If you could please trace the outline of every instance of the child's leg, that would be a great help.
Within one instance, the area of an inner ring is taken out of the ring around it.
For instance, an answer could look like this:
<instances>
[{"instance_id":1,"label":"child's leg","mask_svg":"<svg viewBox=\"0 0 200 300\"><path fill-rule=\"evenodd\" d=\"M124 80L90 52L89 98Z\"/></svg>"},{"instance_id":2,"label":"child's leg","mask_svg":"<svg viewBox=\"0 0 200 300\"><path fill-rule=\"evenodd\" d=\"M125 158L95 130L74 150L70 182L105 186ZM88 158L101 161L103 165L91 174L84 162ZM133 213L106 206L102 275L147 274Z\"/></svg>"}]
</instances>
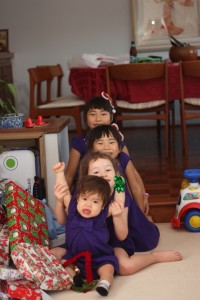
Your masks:
<instances>
[{"instance_id":1,"label":"child's leg","mask_svg":"<svg viewBox=\"0 0 200 300\"><path fill-rule=\"evenodd\" d=\"M69 275L73 278L73 283L74 281L75 286L80 287L82 286L83 282L83 281L78 272L77 274L73 267L69 265L69 266L64 267L64 268ZM66 249L65 249L61 247L55 247L57 248L53 248L50 250L51 252L60 262L62 265L66 260L67 259L62 259L63 257L66 253Z\"/></svg>"},{"instance_id":2,"label":"child's leg","mask_svg":"<svg viewBox=\"0 0 200 300\"><path fill-rule=\"evenodd\" d=\"M114 273L114 267L112 265L108 264L101 266L97 271L100 278L99 283L96 289L99 294L103 296L107 296L109 289L110 285L113 283Z\"/></svg>"},{"instance_id":3,"label":"child's leg","mask_svg":"<svg viewBox=\"0 0 200 300\"><path fill-rule=\"evenodd\" d=\"M49 251L60 261L62 258L66 253L66 249L61 247L57 247L53 248Z\"/></svg>"},{"instance_id":4,"label":"child's leg","mask_svg":"<svg viewBox=\"0 0 200 300\"><path fill-rule=\"evenodd\" d=\"M172 262L182 260L182 257L179 251L173 250L166 251L164 250L157 250L153 251L150 253L140 254L136 254L129 257L125 250L121 248L115 248L115 255L117 256L119 263L119 274L122 275L130 275L136 273L136 272L156 263L167 262Z\"/></svg>"}]
</instances>

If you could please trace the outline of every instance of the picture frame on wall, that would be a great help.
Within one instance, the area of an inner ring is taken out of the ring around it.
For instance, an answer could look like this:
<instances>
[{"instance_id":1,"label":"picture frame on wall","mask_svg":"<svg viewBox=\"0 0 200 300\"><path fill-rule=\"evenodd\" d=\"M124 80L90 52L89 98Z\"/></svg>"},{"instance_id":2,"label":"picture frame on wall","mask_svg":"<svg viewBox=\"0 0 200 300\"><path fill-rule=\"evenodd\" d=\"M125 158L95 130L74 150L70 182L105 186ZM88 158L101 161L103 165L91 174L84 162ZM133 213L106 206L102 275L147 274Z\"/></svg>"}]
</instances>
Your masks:
<instances>
[{"instance_id":1,"label":"picture frame on wall","mask_svg":"<svg viewBox=\"0 0 200 300\"><path fill-rule=\"evenodd\" d=\"M171 47L169 36L174 36L178 41L195 46L200 46L200 24L199 20L200 16L200 0L131 0L132 24L132 39L135 41L138 52L158 51L167 50Z\"/></svg>"},{"instance_id":2,"label":"picture frame on wall","mask_svg":"<svg viewBox=\"0 0 200 300\"><path fill-rule=\"evenodd\" d=\"M9 51L8 38L8 29L0 29L0 52L7 52Z\"/></svg>"}]
</instances>

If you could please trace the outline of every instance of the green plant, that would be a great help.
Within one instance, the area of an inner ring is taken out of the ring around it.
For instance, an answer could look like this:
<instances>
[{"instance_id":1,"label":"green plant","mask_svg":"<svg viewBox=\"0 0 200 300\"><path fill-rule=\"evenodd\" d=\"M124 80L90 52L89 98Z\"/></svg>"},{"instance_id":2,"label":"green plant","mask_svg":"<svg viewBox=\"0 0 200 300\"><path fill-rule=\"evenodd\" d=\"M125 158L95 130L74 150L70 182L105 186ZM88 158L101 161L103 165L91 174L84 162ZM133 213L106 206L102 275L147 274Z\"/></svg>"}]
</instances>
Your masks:
<instances>
[{"instance_id":1,"label":"green plant","mask_svg":"<svg viewBox=\"0 0 200 300\"><path fill-rule=\"evenodd\" d=\"M16 97L16 90L15 86L11 83L8 83L0 79L0 116L3 116L7 114L17 114L16 109L13 104L13 99L17 98Z\"/></svg>"}]
</instances>

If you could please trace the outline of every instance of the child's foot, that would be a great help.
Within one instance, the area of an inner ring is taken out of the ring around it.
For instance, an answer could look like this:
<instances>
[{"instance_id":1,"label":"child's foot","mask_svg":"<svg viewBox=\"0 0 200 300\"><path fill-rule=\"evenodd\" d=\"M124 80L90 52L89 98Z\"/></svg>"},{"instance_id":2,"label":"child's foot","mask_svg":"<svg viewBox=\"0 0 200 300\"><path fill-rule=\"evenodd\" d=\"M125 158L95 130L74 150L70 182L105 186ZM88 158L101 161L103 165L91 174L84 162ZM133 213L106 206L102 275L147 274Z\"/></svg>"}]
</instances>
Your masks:
<instances>
[{"instance_id":1,"label":"child's foot","mask_svg":"<svg viewBox=\"0 0 200 300\"><path fill-rule=\"evenodd\" d=\"M110 285L110 283L106 280L101 280L96 288L96 291L102 296L107 296L108 294L109 289Z\"/></svg>"},{"instance_id":2,"label":"child's foot","mask_svg":"<svg viewBox=\"0 0 200 300\"><path fill-rule=\"evenodd\" d=\"M170 251L164 250L155 250L157 251L153 251L152 254L155 258L157 263L166 262L170 262L182 260L182 256L179 251L173 250L168 250Z\"/></svg>"}]
</instances>

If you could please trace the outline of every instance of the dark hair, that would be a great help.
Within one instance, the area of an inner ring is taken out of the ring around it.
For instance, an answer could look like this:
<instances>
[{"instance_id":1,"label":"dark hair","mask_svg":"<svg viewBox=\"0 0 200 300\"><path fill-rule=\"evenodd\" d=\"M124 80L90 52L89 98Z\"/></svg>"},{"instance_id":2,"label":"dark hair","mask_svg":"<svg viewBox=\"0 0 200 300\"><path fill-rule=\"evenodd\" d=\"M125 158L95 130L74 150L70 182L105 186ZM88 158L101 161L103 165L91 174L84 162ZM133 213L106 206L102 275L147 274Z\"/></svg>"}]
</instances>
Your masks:
<instances>
[{"instance_id":1,"label":"dark hair","mask_svg":"<svg viewBox=\"0 0 200 300\"><path fill-rule=\"evenodd\" d=\"M95 141L99 139L100 139L105 136L110 137L108 136L113 136L116 141L117 141L120 151L122 147L121 141L121 137L119 133L116 128L115 128L111 125L99 125L91 130L89 134L87 142L88 150L91 151L93 150L93 146Z\"/></svg>"},{"instance_id":2,"label":"dark hair","mask_svg":"<svg viewBox=\"0 0 200 300\"><path fill-rule=\"evenodd\" d=\"M104 178L92 175L87 175L80 180L77 187L77 197L82 194L88 193L93 194L97 193L102 199L103 203L103 205L104 207L107 203L109 199L111 193L111 189L109 184Z\"/></svg>"},{"instance_id":3,"label":"dark hair","mask_svg":"<svg viewBox=\"0 0 200 300\"><path fill-rule=\"evenodd\" d=\"M109 100L107 100L101 96L96 96L98 97L94 97L88 101L84 108L84 121L87 126L87 121L86 123L87 118L87 114L89 110L93 109L97 109L106 111L110 113L110 114L113 118L114 119L113 109L110 104Z\"/></svg>"},{"instance_id":4,"label":"dark hair","mask_svg":"<svg viewBox=\"0 0 200 300\"><path fill-rule=\"evenodd\" d=\"M91 161L95 161L100 158L102 159L106 159L110 160L114 168L115 172L119 174L119 168L117 160L116 160L112 158L108 154L104 153L96 152L88 152L81 161L80 164L79 170L79 174L78 183L83 178L88 175L89 165Z\"/></svg>"}]
</instances>

